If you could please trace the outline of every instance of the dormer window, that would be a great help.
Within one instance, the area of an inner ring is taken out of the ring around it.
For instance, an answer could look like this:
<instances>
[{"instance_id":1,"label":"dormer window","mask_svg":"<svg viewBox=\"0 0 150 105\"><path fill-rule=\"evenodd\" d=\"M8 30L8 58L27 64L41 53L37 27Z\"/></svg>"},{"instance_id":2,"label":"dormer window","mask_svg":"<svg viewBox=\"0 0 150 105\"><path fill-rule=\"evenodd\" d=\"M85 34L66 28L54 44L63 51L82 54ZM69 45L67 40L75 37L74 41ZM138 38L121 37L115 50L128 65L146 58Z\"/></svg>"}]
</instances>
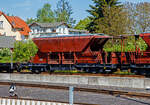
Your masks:
<instances>
[{"instance_id":1,"label":"dormer window","mask_svg":"<svg viewBox=\"0 0 150 105\"><path fill-rule=\"evenodd\" d=\"M16 22L12 21L12 25L15 25L15 23Z\"/></svg>"},{"instance_id":2,"label":"dormer window","mask_svg":"<svg viewBox=\"0 0 150 105\"><path fill-rule=\"evenodd\" d=\"M16 29L14 28L13 27L12 31L16 32Z\"/></svg>"},{"instance_id":3,"label":"dormer window","mask_svg":"<svg viewBox=\"0 0 150 105\"><path fill-rule=\"evenodd\" d=\"M3 21L0 21L0 29L3 29Z\"/></svg>"}]
</instances>

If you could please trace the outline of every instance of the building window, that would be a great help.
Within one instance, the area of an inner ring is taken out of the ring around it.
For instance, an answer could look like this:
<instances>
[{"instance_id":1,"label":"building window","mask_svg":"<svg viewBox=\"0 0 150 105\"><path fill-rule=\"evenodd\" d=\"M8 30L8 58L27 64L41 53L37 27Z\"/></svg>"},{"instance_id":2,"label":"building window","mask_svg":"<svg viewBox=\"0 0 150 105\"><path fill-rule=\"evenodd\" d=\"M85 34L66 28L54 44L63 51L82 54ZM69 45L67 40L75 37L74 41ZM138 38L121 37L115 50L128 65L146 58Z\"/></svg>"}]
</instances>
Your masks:
<instances>
[{"instance_id":1,"label":"building window","mask_svg":"<svg viewBox=\"0 0 150 105\"><path fill-rule=\"evenodd\" d=\"M14 28L13 27L12 31L16 32L16 29Z\"/></svg>"},{"instance_id":2,"label":"building window","mask_svg":"<svg viewBox=\"0 0 150 105\"><path fill-rule=\"evenodd\" d=\"M37 33L40 33L40 31L41 30L37 29Z\"/></svg>"},{"instance_id":3,"label":"building window","mask_svg":"<svg viewBox=\"0 0 150 105\"><path fill-rule=\"evenodd\" d=\"M12 21L12 25L15 25L15 23L16 22Z\"/></svg>"},{"instance_id":4,"label":"building window","mask_svg":"<svg viewBox=\"0 0 150 105\"><path fill-rule=\"evenodd\" d=\"M36 30L32 29L32 33L35 33L35 31Z\"/></svg>"},{"instance_id":5,"label":"building window","mask_svg":"<svg viewBox=\"0 0 150 105\"><path fill-rule=\"evenodd\" d=\"M65 28L63 28L63 34L65 34Z\"/></svg>"},{"instance_id":6,"label":"building window","mask_svg":"<svg viewBox=\"0 0 150 105\"><path fill-rule=\"evenodd\" d=\"M3 26L3 21L0 21L0 27L2 30Z\"/></svg>"},{"instance_id":7,"label":"building window","mask_svg":"<svg viewBox=\"0 0 150 105\"><path fill-rule=\"evenodd\" d=\"M61 33L61 28L59 28L59 33Z\"/></svg>"},{"instance_id":8,"label":"building window","mask_svg":"<svg viewBox=\"0 0 150 105\"><path fill-rule=\"evenodd\" d=\"M44 34L46 31L45 27L43 30Z\"/></svg>"}]
</instances>

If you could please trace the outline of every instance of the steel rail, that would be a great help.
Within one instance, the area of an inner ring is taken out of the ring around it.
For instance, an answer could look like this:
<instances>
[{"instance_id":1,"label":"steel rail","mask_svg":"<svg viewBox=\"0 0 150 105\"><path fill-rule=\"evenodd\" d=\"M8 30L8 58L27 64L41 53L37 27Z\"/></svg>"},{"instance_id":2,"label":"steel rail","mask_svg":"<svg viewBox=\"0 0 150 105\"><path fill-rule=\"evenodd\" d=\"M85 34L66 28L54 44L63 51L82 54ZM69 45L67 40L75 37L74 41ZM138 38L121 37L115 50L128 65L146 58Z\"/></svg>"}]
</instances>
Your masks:
<instances>
[{"instance_id":1,"label":"steel rail","mask_svg":"<svg viewBox=\"0 0 150 105\"><path fill-rule=\"evenodd\" d=\"M136 92L131 92L125 91L113 90L99 89L83 88L76 87L75 86L74 91L87 92L99 94L103 94L115 96L124 96L140 98L148 98L148 99L150 98L150 94L146 93ZM48 85L41 84L37 84L23 83L15 83L16 86L29 87L36 88L51 89L56 89L65 90L69 90L69 87L65 86ZM9 85L13 82L0 82L0 85Z\"/></svg>"}]
</instances>

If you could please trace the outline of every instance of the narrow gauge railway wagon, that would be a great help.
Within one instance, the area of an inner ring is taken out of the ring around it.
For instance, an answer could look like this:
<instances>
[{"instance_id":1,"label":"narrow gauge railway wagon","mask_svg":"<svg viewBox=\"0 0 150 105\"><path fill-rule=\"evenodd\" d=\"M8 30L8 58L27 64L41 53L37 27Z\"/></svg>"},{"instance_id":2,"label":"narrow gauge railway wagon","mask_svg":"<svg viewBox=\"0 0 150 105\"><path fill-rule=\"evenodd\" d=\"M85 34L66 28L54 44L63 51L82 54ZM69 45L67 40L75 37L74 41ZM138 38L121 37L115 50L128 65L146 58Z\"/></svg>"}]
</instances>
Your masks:
<instances>
[{"instance_id":1,"label":"narrow gauge railway wagon","mask_svg":"<svg viewBox=\"0 0 150 105\"><path fill-rule=\"evenodd\" d=\"M140 37L144 40L147 45L147 47L146 51L139 51L141 50L137 47L136 46L136 51L134 52L128 52L128 57L131 59L127 62L130 63L130 67L131 71L137 74L144 75L150 75L150 33L143 33L139 35L136 35L136 37Z\"/></svg>"},{"instance_id":2,"label":"narrow gauge railway wagon","mask_svg":"<svg viewBox=\"0 0 150 105\"><path fill-rule=\"evenodd\" d=\"M24 64L22 63L18 64L14 64L14 68L20 71L25 68L26 70L26 68L34 72L38 73L46 71L63 70L74 70L74 69L95 73L103 73L107 72L112 73L116 71L118 69L122 70L126 70L131 69L131 72L138 74L150 75L150 33L144 33L139 35L135 35L136 39L141 36L148 46L147 50L145 51L140 51L138 47L136 45L136 49L134 51L124 52L123 48L124 48L123 43L124 37L118 37L122 39L122 52L104 52L103 48L105 44L108 40L112 38L112 37L107 35L101 34L96 34L74 35L67 35L43 37L33 38L34 43L36 44L38 48L38 52L37 53L32 59L29 63ZM9 67L7 67L3 64L0 64L0 68L1 70L2 66L6 68L10 68L10 63L9 65L8 63ZM11 69L6 69L9 70Z\"/></svg>"},{"instance_id":3,"label":"narrow gauge railway wagon","mask_svg":"<svg viewBox=\"0 0 150 105\"><path fill-rule=\"evenodd\" d=\"M38 46L39 51L38 52L32 60L32 65L30 69L33 71L38 69L41 69L41 71L50 70L50 71L57 70L70 70L74 69L83 70L89 72L103 72L104 70L104 68L111 71L116 70L116 64L114 63L115 57L113 60L113 53L107 53L103 51L103 47L106 42L113 37L102 34L88 34L84 35L73 35L59 36L43 37L35 38L33 39L34 43Z\"/></svg>"},{"instance_id":4,"label":"narrow gauge railway wagon","mask_svg":"<svg viewBox=\"0 0 150 105\"><path fill-rule=\"evenodd\" d=\"M127 52L105 52L103 51L103 47L106 42L113 37L102 34L96 34L78 35L62 36L44 37L34 38L33 40L38 47L39 51L33 59L30 68L32 71L36 70L40 71L51 70L49 71L60 70L70 70L74 69L83 70L83 71L96 73L101 72L101 73L106 72L106 71L111 73L116 71L118 68L122 70L132 69L131 70L131 72L138 74L150 75L150 33L144 33L139 35L135 35L136 39L141 36L148 46L147 50L145 51L140 51L136 46L136 50ZM124 46L123 45L125 44L122 44L122 51L123 51Z\"/></svg>"},{"instance_id":5,"label":"narrow gauge railway wagon","mask_svg":"<svg viewBox=\"0 0 150 105\"><path fill-rule=\"evenodd\" d=\"M140 75L150 75L150 33L142 33L138 35L134 35L135 37L135 50L126 52L124 52L124 38L127 37L131 37L129 36L121 36L122 42L121 44L122 48L122 52L112 52L110 53L114 56L110 56L113 58L109 58L113 60L112 65L115 64L116 64L117 68L121 69L122 70L126 70L130 69L132 73L134 73ZM140 51L140 50L136 44L136 41L138 41L138 38L140 37L144 40L148 47L147 47L146 51Z\"/></svg>"}]
</instances>

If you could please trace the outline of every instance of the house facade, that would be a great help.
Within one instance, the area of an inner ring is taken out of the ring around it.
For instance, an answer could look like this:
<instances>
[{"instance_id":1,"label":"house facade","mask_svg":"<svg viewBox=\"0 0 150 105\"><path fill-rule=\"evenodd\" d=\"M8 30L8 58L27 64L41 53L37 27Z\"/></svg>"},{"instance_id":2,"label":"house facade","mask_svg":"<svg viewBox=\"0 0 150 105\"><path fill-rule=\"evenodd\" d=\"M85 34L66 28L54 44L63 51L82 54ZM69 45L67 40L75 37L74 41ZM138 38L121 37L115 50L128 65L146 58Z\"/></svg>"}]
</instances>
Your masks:
<instances>
[{"instance_id":1,"label":"house facade","mask_svg":"<svg viewBox=\"0 0 150 105\"><path fill-rule=\"evenodd\" d=\"M2 12L0 12L0 35L7 36L11 36L15 37L16 40L23 40L28 38L30 30L27 24L20 18L16 16L8 16L6 15Z\"/></svg>"},{"instance_id":2,"label":"house facade","mask_svg":"<svg viewBox=\"0 0 150 105\"><path fill-rule=\"evenodd\" d=\"M88 31L82 30L78 30L70 28L67 24L63 22L49 23L39 23L35 22L29 25L29 26L31 30L30 34L30 38L38 37L44 35L51 35L49 36L56 35L62 35L77 34L81 34L88 33Z\"/></svg>"}]
</instances>

